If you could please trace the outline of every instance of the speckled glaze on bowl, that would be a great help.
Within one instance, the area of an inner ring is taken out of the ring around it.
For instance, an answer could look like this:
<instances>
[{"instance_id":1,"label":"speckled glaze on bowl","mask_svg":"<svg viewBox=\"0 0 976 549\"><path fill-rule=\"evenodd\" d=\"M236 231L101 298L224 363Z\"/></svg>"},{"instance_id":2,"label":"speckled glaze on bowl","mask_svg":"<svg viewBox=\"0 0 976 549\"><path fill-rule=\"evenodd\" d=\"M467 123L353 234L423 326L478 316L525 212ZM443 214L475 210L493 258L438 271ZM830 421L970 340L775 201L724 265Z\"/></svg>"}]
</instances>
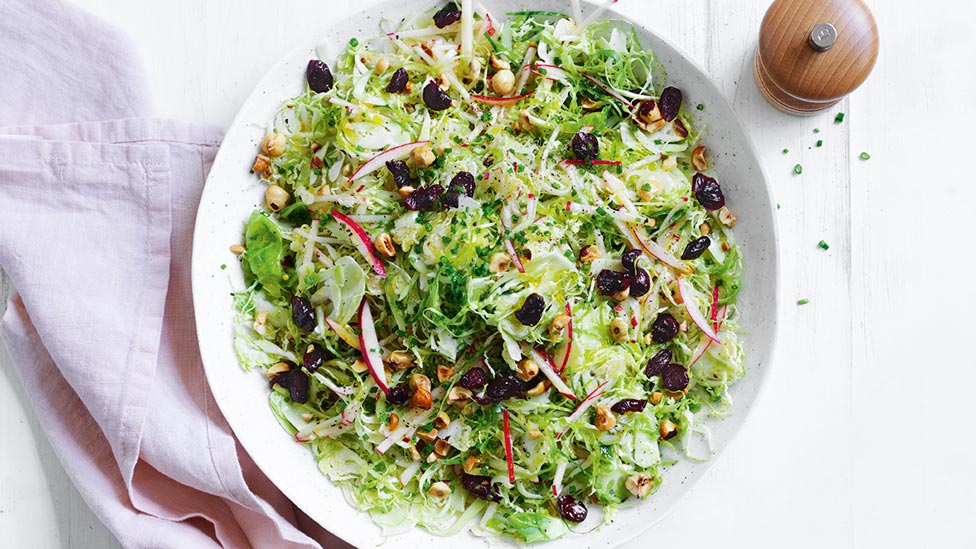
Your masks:
<instances>
[{"instance_id":1,"label":"speckled glaze on bowl","mask_svg":"<svg viewBox=\"0 0 976 549\"><path fill-rule=\"evenodd\" d=\"M239 367L233 351L233 304L230 292L243 287L242 274L228 246L241 241L243 223L262 200L264 186L248 171L265 128L282 101L301 92L305 66L319 45L336 53L352 38L378 35L379 16L396 21L430 4L425 0L392 0L343 21L332 23L321 37L311 37L273 66L247 99L228 132L211 171L200 203L195 230L192 270L193 294L200 350L213 395L241 443L262 471L301 509L328 530L360 548L377 546L431 549L480 546L488 543L466 532L447 538L433 536L418 527L385 540L369 517L348 504L339 489L320 473L311 453L283 430L267 406L268 383L258 373L245 373ZM666 470L661 489L646 501L620 510L612 522L588 534L572 534L545 545L554 548L604 548L619 545L658 523L680 501L694 483L704 475L745 422L769 371L776 337L780 286L773 202L758 154L732 108L701 68L670 43L634 22L643 45L655 51L667 71L669 84L683 89L686 105L707 104L705 111L693 113L709 128L703 140L709 148L730 207L740 219L734 232L746 260L743 289L739 299L748 373L731 391L735 404L732 417L710 422L716 453L708 463L683 460ZM522 8L525 0L493 0L485 2L494 15ZM532 1L533 8L569 12L566 0ZM625 19L611 10L605 17Z\"/></svg>"}]
</instances>

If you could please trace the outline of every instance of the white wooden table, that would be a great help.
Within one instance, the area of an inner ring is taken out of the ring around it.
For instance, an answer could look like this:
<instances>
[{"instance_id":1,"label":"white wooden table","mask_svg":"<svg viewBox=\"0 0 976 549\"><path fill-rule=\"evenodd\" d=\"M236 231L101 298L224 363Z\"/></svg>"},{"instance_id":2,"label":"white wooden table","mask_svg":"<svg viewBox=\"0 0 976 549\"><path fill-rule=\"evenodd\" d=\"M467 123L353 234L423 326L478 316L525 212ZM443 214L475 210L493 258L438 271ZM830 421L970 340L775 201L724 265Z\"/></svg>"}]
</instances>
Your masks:
<instances>
[{"instance_id":1,"label":"white wooden table","mask_svg":"<svg viewBox=\"0 0 976 549\"><path fill-rule=\"evenodd\" d=\"M973 466L976 402L969 384L975 364L970 328L976 303L971 214L976 198L971 129L976 123L976 84L971 67L976 49L976 4L963 0L920 3L903 0L869 1L881 26L882 50L875 72L865 85L831 112L810 118L792 118L772 109L759 97L750 69L760 21L769 0L622 0L618 8L676 42L708 70L734 105L760 146L778 203L785 302L777 360L754 416L709 475L668 519L632 545L750 547L976 547L976 470ZM238 1L234 2L74 0L79 4L129 32L147 63L160 116L228 126L237 108L265 70L283 53L327 23L375 0ZM94 516L68 480L46 440L5 356L0 358L0 543L4 547L112 547L118 544ZM846 112L844 123L834 124L834 112ZM858 159L862 150L871 153L869 162ZM10 292L0 280L0 298ZM804 173L792 174L798 162Z\"/></svg>"}]
</instances>

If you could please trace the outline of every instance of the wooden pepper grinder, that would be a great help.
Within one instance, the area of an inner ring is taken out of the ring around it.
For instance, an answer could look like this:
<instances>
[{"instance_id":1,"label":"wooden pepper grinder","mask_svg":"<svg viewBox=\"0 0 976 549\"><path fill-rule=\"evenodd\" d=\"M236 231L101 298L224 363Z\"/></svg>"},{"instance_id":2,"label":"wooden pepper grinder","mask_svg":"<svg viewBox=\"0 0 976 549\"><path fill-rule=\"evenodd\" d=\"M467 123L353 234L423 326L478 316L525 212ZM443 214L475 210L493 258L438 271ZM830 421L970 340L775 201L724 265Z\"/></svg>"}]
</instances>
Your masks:
<instances>
[{"instance_id":1,"label":"wooden pepper grinder","mask_svg":"<svg viewBox=\"0 0 976 549\"><path fill-rule=\"evenodd\" d=\"M879 52L879 36L875 19L862 0L775 0L766 13L761 25L759 42L755 56L754 71L758 87L769 102L783 112L796 115L811 115L835 105L845 96L862 84L873 68Z\"/></svg>"}]
</instances>

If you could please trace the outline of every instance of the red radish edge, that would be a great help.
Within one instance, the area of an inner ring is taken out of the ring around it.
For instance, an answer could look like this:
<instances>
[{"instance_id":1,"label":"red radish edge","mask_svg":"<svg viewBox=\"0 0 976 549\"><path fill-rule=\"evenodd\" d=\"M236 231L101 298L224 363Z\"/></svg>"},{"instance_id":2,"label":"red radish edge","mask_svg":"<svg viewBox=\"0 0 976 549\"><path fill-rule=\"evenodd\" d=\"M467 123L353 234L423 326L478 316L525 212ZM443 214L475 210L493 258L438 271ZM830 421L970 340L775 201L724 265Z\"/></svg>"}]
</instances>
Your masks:
<instances>
[{"instance_id":1,"label":"red radish edge","mask_svg":"<svg viewBox=\"0 0 976 549\"><path fill-rule=\"evenodd\" d=\"M690 272L689 266L671 254L658 244L652 240L648 239L646 241L637 233L636 229L631 229L631 233L646 253L680 272L686 273Z\"/></svg>"},{"instance_id":2,"label":"red radish edge","mask_svg":"<svg viewBox=\"0 0 976 549\"><path fill-rule=\"evenodd\" d=\"M603 394L602 391L603 387L607 385L608 381L605 381L599 385L584 398L568 418L567 425L561 432L556 435L556 439L559 440L569 428L570 424L578 420L587 409Z\"/></svg>"},{"instance_id":3,"label":"red radish edge","mask_svg":"<svg viewBox=\"0 0 976 549\"><path fill-rule=\"evenodd\" d=\"M557 373L561 374L566 368L572 350L573 336L573 324L571 308L569 302L566 302L565 309L567 316L569 316L569 320L567 328L568 341L567 341L565 354L561 362L559 369Z\"/></svg>"},{"instance_id":4,"label":"red radish edge","mask_svg":"<svg viewBox=\"0 0 976 549\"><path fill-rule=\"evenodd\" d=\"M718 308L719 288L717 284L713 288L712 296L711 313L711 317L713 328L717 331L716 323Z\"/></svg>"},{"instance_id":5,"label":"red radish edge","mask_svg":"<svg viewBox=\"0 0 976 549\"><path fill-rule=\"evenodd\" d=\"M535 63L529 71L536 75L555 81L562 81L567 79L567 74L562 68L555 65L539 63ZM542 68L548 71L544 74L538 71L537 68Z\"/></svg>"},{"instance_id":6,"label":"red radish edge","mask_svg":"<svg viewBox=\"0 0 976 549\"><path fill-rule=\"evenodd\" d=\"M329 317L325 317L325 321L329 328L335 333L344 341L356 350L361 350L361 345L358 339L349 339L355 337L355 336L349 332L343 327L339 325Z\"/></svg>"},{"instance_id":7,"label":"red radish edge","mask_svg":"<svg viewBox=\"0 0 976 549\"><path fill-rule=\"evenodd\" d=\"M510 239L506 239L504 243L506 250L512 259L513 262L517 269L521 273L526 273L523 265L515 250L513 243Z\"/></svg>"},{"instance_id":8,"label":"red radish edge","mask_svg":"<svg viewBox=\"0 0 976 549\"><path fill-rule=\"evenodd\" d=\"M599 87L609 95L622 102L630 108L634 108L634 105L632 103L604 84L597 79L585 73L580 74L595 84Z\"/></svg>"},{"instance_id":9,"label":"red radish edge","mask_svg":"<svg viewBox=\"0 0 976 549\"><path fill-rule=\"evenodd\" d=\"M568 463L564 461L558 463L552 486L552 491L554 496L558 496L562 489L562 482Z\"/></svg>"},{"instance_id":10,"label":"red radish edge","mask_svg":"<svg viewBox=\"0 0 976 549\"><path fill-rule=\"evenodd\" d=\"M713 329L709 324L702 313L694 302L688 283L681 277L677 277L677 284L679 293L684 303L687 312L692 320L707 337L718 344L722 343Z\"/></svg>"},{"instance_id":11,"label":"red radish edge","mask_svg":"<svg viewBox=\"0 0 976 549\"><path fill-rule=\"evenodd\" d=\"M533 92L530 92L525 94L507 97L495 97L475 94L471 94L471 98L483 103L501 106L508 106L531 96Z\"/></svg>"},{"instance_id":12,"label":"red radish edge","mask_svg":"<svg viewBox=\"0 0 976 549\"><path fill-rule=\"evenodd\" d=\"M393 147L376 155L358 168L350 177L350 181L354 181L377 170L388 161L397 160L404 158L414 149L422 145L429 143L429 141L417 141Z\"/></svg>"},{"instance_id":13,"label":"red radish edge","mask_svg":"<svg viewBox=\"0 0 976 549\"><path fill-rule=\"evenodd\" d=\"M332 215L339 222L348 226L353 233L353 240L357 249L372 265L374 271L382 278L386 278L386 274L384 265L374 253L371 240L366 232L354 221L348 217L334 209L330 211Z\"/></svg>"},{"instance_id":14,"label":"red radish edge","mask_svg":"<svg viewBox=\"0 0 976 549\"><path fill-rule=\"evenodd\" d=\"M376 334L372 316L365 296L361 303L359 311L359 321L361 329L360 337L361 353L368 369L371 375L381 390L387 395L389 389L386 382L385 373L382 362L382 356L378 354L379 345Z\"/></svg>"},{"instance_id":15,"label":"red radish edge","mask_svg":"<svg viewBox=\"0 0 976 549\"><path fill-rule=\"evenodd\" d=\"M609 160L597 159L590 161L575 159L567 159L562 162L568 165L620 165L622 161L616 160Z\"/></svg>"},{"instance_id":16,"label":"red radish edge","mask_svg":"<svg viewBox=\"0 0 976 549\"><path fill-rule=\"evenodd\" d=\"M515 478L513 454L509 412L503 408L502 412L503 416L503 428L505 447L506 458L508 471L509 482L514 484Z\"/></svg>"},{"instance_id":17,"label":"red radish edge","mask_svg":"<svg viewBox=\"0 0 976 549\"><path fill-rule=\"evenodd\" d=\"M696 351L695 355L687 368L689 369L696 364L698 360L702 357L713 342L711 339L706 339L703 345ZM723 321L716 321L714 325L717 333L724 323L725 316L727 311L727 306L723 305L719 310L719 314L723 317Z\"/></svg>"},{"instance_id":18,"label":"red radish edge","mask_svg":"<svg viewBox=\"0 0 976 549\"><path fill-rule=\"evenodd\" d=\"M545 351L537 348L532 348L530 352L539 364L540 369L558 391L565 397L575 401L579 400L577 396L573 394L572 390L555 371L553 361Z\"/></svg>"}]
</instances>

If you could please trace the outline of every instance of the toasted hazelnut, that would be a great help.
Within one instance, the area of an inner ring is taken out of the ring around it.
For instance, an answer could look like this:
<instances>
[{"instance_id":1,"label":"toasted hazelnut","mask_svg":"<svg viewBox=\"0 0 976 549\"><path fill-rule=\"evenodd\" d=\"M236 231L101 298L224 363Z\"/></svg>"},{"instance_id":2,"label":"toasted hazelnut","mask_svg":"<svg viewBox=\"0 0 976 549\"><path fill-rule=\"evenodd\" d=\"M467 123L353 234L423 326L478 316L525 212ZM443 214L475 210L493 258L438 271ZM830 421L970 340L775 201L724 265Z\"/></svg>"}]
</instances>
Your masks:
<instances>
[{"instance_id":1,"label":"toasted hazelnut","mask_svg":"<svg viewBox=\"0 0 976 549\"><path fill-rule=\"evenodd\" d=\"M266 154L273 157L279 156L284 153L286 145L286 135L279 133L272 133L265 136L264 137L261 144L262 151Z\"/></svg>"},{"instance_id":2,"label":"toasted hazelnut","mask_svg":"<svg viewBox=\"0 0 976 549\"><path fill-rule=\"evenodd\" d=\"M411 194L415 191L414 187L410 186L404 186L400 188L399 187L398 191L402 198L405 198Z\"/></svg>"},{"instance_id":3,"label":"toasted hazelnut","mask_svg":"<svg viewBox=\"0 0 976 549\"><path fill-rule=\"evenodd\" d=\"M451 422L449 415L445 412L441 411L436 417L434 421L435 426L439 429L443 429L449 426Z\"/></svg>"},{"instance_id":4,"label":"toasted hazelnut","mask_svg":"<svg viewBox=\"0 0 976 549\"><path fill-rule=\"evenodd\" d=\"M509 70L511 69L511 65L509 61L494 54L490 55L490 65L496 70L500 70L504 69Z\"/></svg>"},{"instance_id":5,"label":"toasted hazelnut","mask_svg":"<svg viewBox=\"0 0 976 549\"><path fill-rule=\"evenodd\" d=\"M694 169L700 172L705 170L709 167L705 157L706 149L704 146L699 146L694 149L691 158L691 162Z\"/></svg>"},{"instance_id":6,"label":"toasted hazelnut","mask_svg":"<svg viewBox=\"0 0 976 549\"><path fill-rule=\"evenodd\" d=\"M429 392L431 389L431 384L430 380L425 374L416 373L409 376L408 385L411 391L423 390Z\"/></svg>"},{"instance_id":7,"label":"toasted hazelnut","mask_svg":"<svg viewBox=\"0 0 976 549\"><path fill-rule=\"evenodd\" d=\"M460 405L462 406L472 399L473 394L470 390L463 387L456 386L451 388L448 394L447 401L449 404Z\"/></svg>"},{"instance_id":8,"label":"toasted hazelnut","mask_svg":"<svg viewBox=\"0 0 976 549\"><path fill-rule=\"evenodd\" d=\"M724 251L729 251L731 248L731 246L728 241L724 241L721 245L721 249Z\"/></svg>"},{"instance_id":9,"label":"toasted hazelnut","mask_svg":"<svg viewBox=\"0 0 976 549\"><path fill-rule=\"evenodd\" d=\"M526 396L532 397L540 395L546 391L546 385L545 381L541 381L526 392Z\"/></svg>"},{"instance_id":10,"label":"toasted hazelnut","mask_svg":"<svg viewBox=\"0 0 976 549\"><path fill-rule=\"evenodd\" d=\"M663 159L662 165L662 169L666 171L671 171L677 167L677 158L674 156L668 156Z\"/></svg>"},{"instance_id":11,"label":"toasted hazelnut","mask_svg":"<svg viewBox=\"0 0 976 549\"><path fill-rule=\"evenodd\" d=\"M380 75L388 69L390 65L388 60L384 57L380 57L377 61L374 67L374 72L376 75Z\"/></svg>"},{"instance_id":12,"label":"toasted hazelnut","mask_svg":"<svg viewBox=\"0 0 976 549\"><path fill-rule=\"evenodd\" d=\"M525 358L518 363L516 369L516 376L523 381L528 381L534 378L539 372L539 366L532 358Z\"/></svg>"},{"instance_id":13,"label":"toasted hazelnut","mask_svg":"<svg viewBox=\"0 0 976 549\"><path fill-rule=\"evenodd\" d=\"M231 245L229 249L232 253L236 255L240 255L244 253L245 249L243 245L237 244L233 244L235 245Z\"/></svg>"},{"instance_id":14,"label":"toasted hazelnut","mask_svg":"<svg viewBox=\"0 0 976 549\"><path fill-rule=\"evenodd\" d=\"M414 362L413 357L409 352L397 350L398 351L392 351L386 358L385 362L393 370L405 370L414 367ZM428 381L426 389L430 391L429 379ZM412 384L410 389L415 389ZM421 373L420 376L426 378Z\"/></svg>"},{"instance_id":15,"label":"toasted hazelnut","mask_svg":"<svg viewBox=\"0 0 976 549\"><path fill-rule=\"evenodd\" d=\"M661 119L651 122L645 122L639 119L635 119L635 123L643 130L651 134L655 133L664 127L667 123L665 120Z\"/></svg>"},{"instance_id":16,"label":"toasted hazelnut","mask_svg":"<svg viewBox=\"0 0 976 549\"><path fill-rule=\"evenodd\" d=\"M615 426L616 422L615 414L607 407L602 405L595 406L596 415L595 420L595 425L599 431L609 431Z\"/></svg>"},{"instance_id":17,"label":"toasted hazelnut","mask_svg":"<svg viewBox=\"0 0 976 549\"><path fill-rule=\"evenodd\" d=\"M469 474L476 470L483 460L480 457L471 455L466 458L462 465L464 472L469 473Z\"/></svg>"},{"instance_id":18,"label":"toasted hazelnut","mask_svg":"<svg viewBox=\"0 0 976 549\"><path fill-rule=\"evenodd\" d=\"M362 373L368 370L366 363L361 359L356 359L353 364L351 368L355 373Z\"/></svg>"},{"instance_id":19,"label":"toasted hazelnut","mask_svg":"<svg viewBox=\"0 0 976 549\"><path fill-rule=\"evenodd\" d=\"M417 433L418 438L419 438L426 443L430 443L437 439L438 430L435 428L427 432L418 430Z\"/></svg>"},{"instance_id":20,"label":"toasted hazelnut","mask_svg":"<svg viewBox=\"0 0 976 549\"><path fill-rule=\"evenodd\" d=\"M441 499L445 498L451 494L451 489L444 481L438 481L433 483L428 490L428 494L434 497Z\"/></svg>"},{"instance_id":21,"label":"toasted hazelnut","mask_svg":"<svg viewBox=\"0 0 976 549\"><path fill-rule=\"evenodd\" d=\"M411 445L408 450L408 452L410 456L413 461L419 461L421 460L421 456L419 452L415 446Z\"/></svg>"},{"instance_id":22,"label":"toasted hazelnut","mask_svg":"<svg viewBox=\"0 0 976 549\"><path fill-rule=\"evenodd\" d=\"M548 332L551 340L555 341L562 340L563 332L567 327L571 319L567 314L559 314L551 322L549 326Z\"/></svg>"},{"instance_id":23,"label":"toasted hazelnut","mask_svg":"<svg viewBox=\"0 0 976 549\"><path fill-rule=\"evenodd\" d=\"M598 247L591 244L592 245L587 245L580 249L579 258L580 263L587 265L592 264L593 261L602 257L602 255Z\"/></svg>"},{"instance_id":24,"label":"toasted hazelnut","mask_svg":"<svg viewBox=\"0 0 976 549\"><path fill-rule=\"evenodd\" d=\"M527 109L522 109L519 113L519 119L520 129L527 131L531 130L534 127L529 117L529 113Z\"/></svg>"},{"instance_id":25,"label":"toasted hazelnut","mask_svg":"<svg viewBox=\"0 0 976 549\"><path fill-rule=\"evenodd\" d=\"M393 431L397 429L399 425L399 416L395 413L391 413L389 417L388 426L389 431Z\"/></svg>"},{"instance_id":26,"label":"toasted hazelnut","mask_svg":"<svg viewBox=\"0 0 976 549\"><path fill-rule=\"evenodd\" d=\"M677 434L677 425L667 419L665 419L660 423L659 428L660 435L663 440L667 440L671 438Z\"/></svg>"},{"instance_id":27,"label":"toasted hazelnut","mask_svg":"<svg viewBox=\"0 0 976 549\"><path fill-rule=\"evenodd\" d=\"M266 179L271 176L270 163L270 157L260 154L255 157L255 160L252 166L251 171L258 174L262 177Z\"/></svg>"},{"instance_id":28,"label":"toasted hazelnut","mask_svg":"<svg viewBox=\"0 0 976 549\"><path fill-rule=\"evenodd\" d=\"M482 65L481 61L477 58L473 58L468 66L469 71L472 76L477 76L481 73Z\"/></svg>"},{"instance_id":29,"label":"toasted hazelnut","mask_svg":"<svg viewBox=\"0 0 976 549\"><path fill-rule=\"evenodd\" d=\"M491 86L494 91L500 95L506 95L512 92L514 87L515 81L514 75L512 71L508 69L502 69L495 73L495 74L491 79Z\"/></svg>"},{"instance_id":30,"label":"toasted hazelnut","mask_svg":"<svg viewBox=\"0 0 976 549\"><path fill-rule=\"evenodd\" d=\"M624 319L620 318L616 318L610 323L610 328L614 341L621 343L629 341L629 323Z\"/></svg>"},{"instance_id":31,"label":"toasted hazelnut","mask_svg":"<svg viewBox=\"0 0 976 549\"><path fill-rule=\"evenodd\" d=\"M422 168L427 168L435 162L436 157L429 144L424 144L413 149L410 153L411 158L416 165Z\"/></svg>"},{"instance_id":32,"label":"toasted hazelnut","mask_svg":"<svg viewBox=\"0 0 976 549\"><path fill-rule=\"evenodd\" d=\"M289 363L285 362L278 362L267 369L266 374L268 379L272 379L276 376L282 373L290 371L291 367Z\"/></svg>"},{"instance_id":33,"label":"toasted hazelnut","mask_svg":"<svg viewBox=\"0 0 976 549\"><path fill-rule=\"evenodd\" d=\"M622 301L626 300L629 296L630 289L628 285L628 287L611 295L611 297L617 301Z\"/></svg>"},{"instance_id":34,"label":"toasted hazelnut","mask_svg":"<svg viewBox=\"0 0 976 549\"><path fill-rule=\"evenodd\" d=\"M718 217L721 223L729 227L733 227L736 221L736 217L727 207L723 206L718 213Z\"/></svg>"},{"instance_id":35,"label":"toasted hazelnut","mask_svg":"<svg viewBox=\"0 0 976 549\"><path fill-rule=\"evenodd\" d=\"M527 437L530 439L534 440L539 438L543 435L542 434L541 430L537 429L530 429L527 433Z\"/></svg>"},{"instance_id":36,"label":"toasted hazelnut","mask_svg":"<svg viewBox=\"0 0 976 549\"><path fill-rule=\"evenodd\" d=\"M656 405L660 403L663 399L663 393L657 391L653 391L650 395L649 401L650 399L651 404Z\"/></svg>"},{"instance_id":37,"label":"toasted hazelnut","mask_svg":"<svg viewBox=\"0 0 976 549\"><path fill-rule=\"evenodd\" d=\"M511 258L507 253L499 252L490 256L489 261L489 268L491 272L501 273L506 271L510 268L512 263Z\"/></svg>"},{"instance_id":38,"label":"toasted hazelnut","mask_svg":"<svg viewBox=\"0 0 976 549\"><path fill-rule=\"evenodd\" d=\"M639 200L646 201L651 200L656 193L660 191L660 183L655 179L651 178L644 184L642 184L638 191Z\"/></svg>"},{"instance_id":39,"label":"toasted hazelnut","mask_svg":"<svg viewBox=\"0 0 976 549\"><path fill-rule=\"evenodd\" d=\"M711 231L711 227L709 223L708 222L704 222L699 226L700 234L703 236L707 236Z\"/></svg>"},{"instance_id":40,"label":"toasted hazelnut","mask_svg":"<svg viewBox=\"0 0 976 549\"><path fill-rule=\"evenodd\" d=\"M268 208L273 211L276 212L280 211L285 208L291 195L281 187L275 184L271 184L267 189L265 195L265 201Z\"/></svg>"},{"instance_id":41,"label":"toasted hazelnut","mask_svg":"<svg viewBox=\"0 0 976 549\"><path fill-rule=\"evenodd\" d=\"M269 313L266 311L259 311L255 314L252 326L255 331L259 334L264 335L266 332L266 325Z\"/></svg>"},{"instance_id":42,"label":"toasted hazelnut","mask_svg":"<svg viewBox=\"0 0 976 549\"><path fill-rule=\"evenodd\" d=\"M441 456L437 455L435 452L431 452L428 456L426 460L427 463L430 464L435 462L441 459Z\"/></svg>"},{"instance_id":43,"label":"toasted hazelnut","mask_svg":"<svg viewBox=\"0 0 976 549\"><path fill-rule=\"evenodd\" d=\"M445 457L449 453L450 449L450 444L446 441L448 440L440 439L435 442L434 451L438 456Z\"/></svg>"},{"instance_id":44,"label":"toasted hazelnut","mask_svg":"<svg viewBox=\"0 0 976 549\"><path fill-rule=\"evenodd\" d=\"M429 390L420 389L415 391L410 398L410 405L413 407L428 410L432 407L432 396Z\"/></svg>"},{"instance_id":45,"label":"toasted hazelnut","mask_svg":"<svg viewBox=\"0 0 976 549\"><path fill-rule=\"evenodd\" d=\"M443 365L437 365L437 377L439 381L443 383L452 377L454 372L453 368Z\"/></svg>"},{"instance_id":46,"label":"toasted hazelnut","mask_svg":"<svg viewBox=\"0 0 976 549\"><path fill-rule=\"evenodd\" d=\"M650 491L653 486L653 478L649 475L641 473L630 476L626 479L625 484L629 492L636 497L641 498L645 497Z\"/></svg>"},{"instance_id":47,"label":"toasted hazelnut","mask_svg":"<svg viewBox=\"0 0 976 549\"><path fill-rule=\"evenodd\" d=\"M380 233L374 240L374 245L378 252L388 257L394 257L396 253L396 250L391 236L387 233Z\"/></svg>"},{"instance_id":48,"label":"toasted hazelnut","mask_svg":"<svg viewBox=\"0 0 976 549\"><path fill-rule=\"evenodd\" d=\"M687 388L683 389L685 390L679 391L666 391L666 393L669 398L677 401L686 396L687 392Z\"/></svg>"}]
</instances>

